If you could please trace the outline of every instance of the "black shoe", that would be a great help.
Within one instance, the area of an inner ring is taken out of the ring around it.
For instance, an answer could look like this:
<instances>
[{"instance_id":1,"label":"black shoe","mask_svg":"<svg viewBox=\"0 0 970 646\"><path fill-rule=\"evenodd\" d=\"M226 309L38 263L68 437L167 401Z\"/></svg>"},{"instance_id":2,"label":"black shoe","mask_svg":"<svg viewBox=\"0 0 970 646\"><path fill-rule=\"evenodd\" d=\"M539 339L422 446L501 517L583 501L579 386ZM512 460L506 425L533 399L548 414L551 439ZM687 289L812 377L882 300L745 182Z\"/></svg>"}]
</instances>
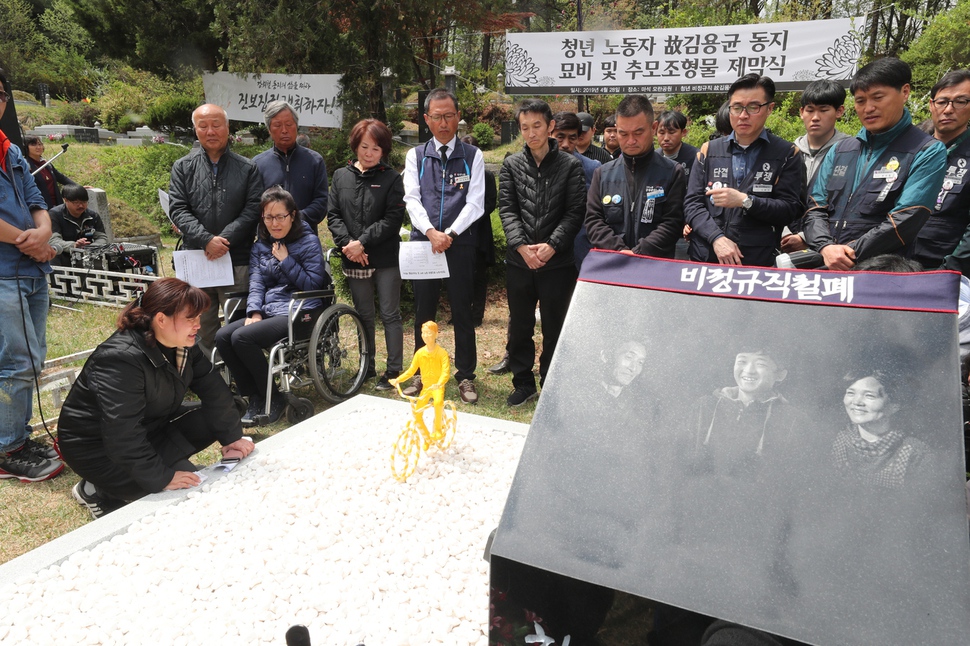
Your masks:
<instances>
[{"instance_id":1,"label":"black shoe","mask_svg":"<svg viewBox=\"0 0 970 646\"><path fill-rule=\"evenodd\" d=\"M511 407L516 407L534 399L538 396L537 389L533 388L516 387L507 399L507 405Z\"/></svg>"},{"instance_id":2,"label":"black shoe","mask_svg":"<svg viewBox=\"0 0 970 646\"><path fill-rule=\"evenodd\" d=\"M508 364L508 355L505 355L501 361L487 368L488 372L494 375L500 375L508 373L510 370Z\"/></svg>"},{"instance_id":3,"label":"black shoe","mask_svg":"<svg viewBox=\"0 0 970 646\"><path fill-rule=\"evenodd\" d=\"M402 391L405 396L411 397L415 397L419 395L421 391L423 386L422 381L420 376L416 376L411 380L410 384L406 387Z\"/></svg>"},{"instance_id":4,"label":"black shoe","mask_svg":"<svg viewBox=\"0 0 970 646\"><path fill-rule=\"evenodd\" d=\"M46 444L41 443L28 438L24 444L24 449L34 453L45 459L52 460L60 460L60 456L55 448Z\"/></svg>"},{"instance_id":5,"label":"black shoe","mask_svg":"<svg viewBox=\"0 0 970 646\"><path fill-rule=\"evenodd\" d=\"M59 460L46 458L31 450L26 445L5 455L0 452L0 479L17 479L25 483L43 481L54 477L60 473L65 467L64 463Z\"/></svg>"},{"instance_id":6,"label":"black shoe","mask_svg":"<svg viewBox=\"0 0 970 646\"><path fill-rule=\"evenodd\" d=\"M277 422L283 415L287 406L287 399L282 395L277 394L271 401L269 415L267 423L272 424Z\"/></svg>"},{"instance_id":7,"label":"black shoe","mask_svg":"<svg viewBox=\"0 0 970 646\"><path fill-rule=\"evenodd\" d=\"M395 377L389 377L387 373L383 374L375 385L375 390L380 391L389 391L395 388L389 383L389 379Z\"/></svg>"},{"instance_id":8,"label":"black shoe","mask_svg":"<svg viewBox=\"0 0 970 646\"><path fill-rule=\"evenodd\" d=\"M100 493L93 485L82 479L72 488L72 494L77 502L88 509L94 519L97 519L126 505L128 502L106 496Z\"/></svg>"},{"instance_id":9,"label":"black shoe","mask_svg":"<svg viewBox=\"0 0 970 646\"><path fill-rule=\"evenodd\" d=\"M265 407L265 402L264 398L257 395L252 395L249 400L249 405L247 410L241 419L241 422L244 427L250 427L256 425L256 417L263 414Z\"/></svg>"}]
</instances>

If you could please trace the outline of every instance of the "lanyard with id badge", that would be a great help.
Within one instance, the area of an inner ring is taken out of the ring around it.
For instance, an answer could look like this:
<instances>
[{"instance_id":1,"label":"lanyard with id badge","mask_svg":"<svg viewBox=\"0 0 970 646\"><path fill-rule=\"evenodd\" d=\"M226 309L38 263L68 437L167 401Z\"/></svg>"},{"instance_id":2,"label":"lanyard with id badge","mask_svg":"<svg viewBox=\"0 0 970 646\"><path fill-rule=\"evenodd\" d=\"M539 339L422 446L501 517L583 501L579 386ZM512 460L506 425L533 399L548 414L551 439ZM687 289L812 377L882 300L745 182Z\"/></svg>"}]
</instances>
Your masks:
<instances>
[{"instance_id":1,"label":"lanyard with id badge","mask_svg":"<svg viewBox=\"0 0 970 646\"><path fill-rule=\"evenodd\" d=\"M948 166L941 190L938 195L935 207L935 211L940 211L946 198L955 187L963 185L963 179L967 172L967 160L963 158L957 159L957 165L948 165Z\"/></svg>"},{"instance_id":2,"label":"lanyard with id badge","mask_svg":"<svg viewBox=\"0 0 970 646\"><path fill-rule=\"evenodd\" d=\"M876 203L881 203L886 199L894 183L898 177L897 171L900 166L898 159L893 156L883 169L880 169L873 172L873 179L884 179L886 183L880 192L876 199Z\"/></svg>"},{"instance_id":3,"label":"lanyard with id badge","mask_svg":"<svg viewBox=\"0 0 970 646\"><path fill-rule=\"evenodd\" d=\"M645 199L640 221L643 225L652 223L654 217L656 206L656 201L666 195L663 187L646 186L645 191Z\"/></svg>"}]
</instances>

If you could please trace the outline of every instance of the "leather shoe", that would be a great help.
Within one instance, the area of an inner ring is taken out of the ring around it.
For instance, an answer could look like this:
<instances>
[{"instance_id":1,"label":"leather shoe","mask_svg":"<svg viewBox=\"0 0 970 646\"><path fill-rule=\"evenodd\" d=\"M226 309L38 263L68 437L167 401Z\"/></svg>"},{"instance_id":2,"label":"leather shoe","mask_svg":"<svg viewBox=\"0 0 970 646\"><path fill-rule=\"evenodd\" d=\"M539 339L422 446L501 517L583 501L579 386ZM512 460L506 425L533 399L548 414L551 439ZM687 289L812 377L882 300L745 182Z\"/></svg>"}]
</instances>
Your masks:
<instances>
[{"instance_id":1,"label":"leather shoe","mask_svg":"<svg viewBox=\"0 0 970 646\"><path fill-rule=\"evenodd\" d=\"M478 400L478 394L473 381L466 379L460 382L458 387L460 399L467 404L477 404Z\"/></svg>"},{"instance_id":2,"label":"leather shoe","mask_svg":"<svg viewBox=\"0 0 970 646\"><path fill-rule=\"evenodd\" d=\"M508 355L505 355L501 361L487 368L487 371L491 374L497 375L501 375L509 372L510 370L508 366Z\"/></svg>"},{"instance_id":3,"label":"leather shoe","mask_svg":"<svg viewBox=\"0 0 970 646\"><path fill-rule=\"evenodd\" d=\"M422 389L423 384L420 376L415 376L411 381L409 385L402 390L404 395L410 397L415 397L419 395Z\"/></svg>"}]
</instances>

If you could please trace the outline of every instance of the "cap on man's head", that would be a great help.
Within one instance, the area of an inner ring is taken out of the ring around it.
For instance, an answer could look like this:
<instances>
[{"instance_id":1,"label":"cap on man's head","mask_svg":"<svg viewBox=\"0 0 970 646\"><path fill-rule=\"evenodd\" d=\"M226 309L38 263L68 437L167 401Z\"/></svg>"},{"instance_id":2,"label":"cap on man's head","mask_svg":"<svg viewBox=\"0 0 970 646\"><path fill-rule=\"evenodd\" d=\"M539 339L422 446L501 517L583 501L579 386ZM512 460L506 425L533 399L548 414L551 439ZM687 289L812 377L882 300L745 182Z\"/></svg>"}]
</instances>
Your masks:
<instances>
[{"instance_id":1,"label":"cap on man's head","mask_svg":"<svg viewBox=\"0 0 970 646\"><path fill-rule=\"evenodd\" d=\"M590 114L585 112L581 112L576 115L580 122L580 132L586 132L593 128L595 124L595 118Z\"/></svg>"}]
</instances>

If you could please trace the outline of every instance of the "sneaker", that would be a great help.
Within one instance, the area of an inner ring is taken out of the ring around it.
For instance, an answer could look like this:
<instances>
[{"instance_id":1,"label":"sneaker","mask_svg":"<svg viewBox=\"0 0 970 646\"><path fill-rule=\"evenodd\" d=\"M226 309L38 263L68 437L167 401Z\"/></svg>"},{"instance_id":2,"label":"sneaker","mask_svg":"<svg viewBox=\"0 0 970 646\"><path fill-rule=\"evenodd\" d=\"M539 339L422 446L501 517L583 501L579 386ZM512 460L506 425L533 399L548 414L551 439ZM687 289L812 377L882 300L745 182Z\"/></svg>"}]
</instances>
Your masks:
<instances>
[{"instance_id":1,"label":"sneaker","mask_svg":"<svg viewBox=\"0 0 970 646\"><path fill-rule=\"evenodd\" d=\"M394 388L389 381L390 378L387 373L383 374L375 385L375 390L380 391L389 391Z\"/></svg>"},{"instance_id":2,"label":"sneaker","mask_svg":"<svg viewBox=\"0 0 970 646\"><path fill-rule=\"evenodd\" d=\"M421 391L423 386L422 381L420 376L416 376L411 380L410 384L406 387L402 391L405 396L411 397L415 397L419 395Z\"/></svg>"},{"instance_id":3,"label":"sneaker","mask_svg":"<svg viewBox=\"0 0 970 646\"><path fill-rule=\"evenodd\" d=\"M269 417L267 423L272 424L280 420L286 410L287 404L286 398L281 395L276 395L271 401L269 413Z\"/></svg>"},{"instance_id":4,"label":"sneaker","mask_svg":"<svg viewBox=\"0 0 970 646\"><path fill-rule=\"evenodd\" d=\"M43 457L30 449L26 445L8 454L4 457L0 457L0 479L17 479L25 483L42 481L55 477L66 467L62 461Z\"/></svg>"},{"instance_id":5,"label":"sneaker","mask_svg":"<svg viewBox=\"0 0 970 646\"><path fill-rule=\"evenodd\" d=\"M477 404L478 400L478 394L473 381L466 379L460 382L458 387L459 391L459 395L462 401L467 404Z\"/></svg>"},{"instance_id":6,"label":"sneaker","mask_svg":"<svg viewBox=\"0 0 970 646\"><path fill-rule=\"evenodd\" d=\"M60 456L55 448L46 444L38 442L28 438L24 444L24 448L29 451L31 451L45 459L54 460L60 460Z\"/></svg>"},{"instance_id":7,"label":"sneaker","mask_svg":"<svg viewBox=\"0 0 970 646\"><path fill-rule=\"evenodd\" d=\"M538 391L534 388L516 387L507 399L507 405L511 407L520 406L538 397Z\"/></svg>"},{"instance_id":8,"label":"sneaker","mask_svg":"<svg viewBox=\"0 0 970 646\"><path fill-rule=\"evenodd\" d=\"M99 492L95 486L88 482L82 479L72 489L72 495L77 502L88 509L94 519L97 519L126 505L127 502L117 499L105 496Z\"/></svg>"},{"instance_id":9,"label":"sneaker","mask_svg":"<svg viewBox=\"0 0 970 646\"><path fill-rule=\"evenodd\" d=\"M264 398L257 395L252 395L249 399L249 405L246 412L241 419L241 423L245 427L255 426L257 416L263 414L265 406L265 402Z\"/></svg>"},{"instance_id":10,"label":"sneaker","mask_svg":"<svg viewBox=\"0 0 970 646\"><path fill-rule=\"evenodd\" d=\"M501 361L487 368L487 370L490 374L497 375L501 375L509 372L510 370L508 366L508 355L506 354Z\"/></svg>"}]
</instances>

